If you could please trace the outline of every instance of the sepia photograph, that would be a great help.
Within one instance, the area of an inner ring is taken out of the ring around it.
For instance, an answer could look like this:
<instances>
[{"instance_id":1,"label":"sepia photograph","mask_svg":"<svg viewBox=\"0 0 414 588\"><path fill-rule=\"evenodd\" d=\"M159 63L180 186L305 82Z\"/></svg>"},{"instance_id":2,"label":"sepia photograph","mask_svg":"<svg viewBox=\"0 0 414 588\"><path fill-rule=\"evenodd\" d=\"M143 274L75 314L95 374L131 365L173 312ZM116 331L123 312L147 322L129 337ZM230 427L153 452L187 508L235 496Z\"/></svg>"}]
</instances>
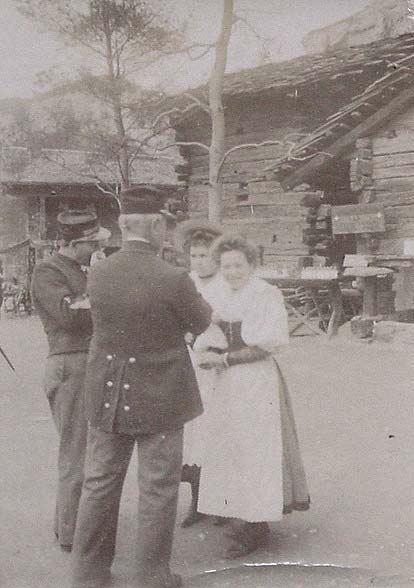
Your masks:
<instances>
[{"instance_id":1,"label":"sepia photograph","mask_svg":"<svg viewBox=\"0 0 414 588\"><path fill-rule=\"evenodd\" d=\"M0 588L414 588L414 136L414 0L1 0L0 171L0 523Z\"/></svg>"}]
</instances>

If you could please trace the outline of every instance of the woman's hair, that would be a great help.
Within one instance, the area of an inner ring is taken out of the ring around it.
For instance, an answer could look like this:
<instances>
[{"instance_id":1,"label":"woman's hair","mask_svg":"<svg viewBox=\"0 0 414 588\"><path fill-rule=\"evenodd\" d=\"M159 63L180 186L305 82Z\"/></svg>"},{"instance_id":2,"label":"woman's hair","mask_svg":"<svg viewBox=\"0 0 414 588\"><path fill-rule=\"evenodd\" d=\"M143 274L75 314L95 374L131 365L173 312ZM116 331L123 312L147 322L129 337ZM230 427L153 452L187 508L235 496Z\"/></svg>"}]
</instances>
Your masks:
<instances>
[{"instance_id":1,"label":"woman's hair","mask_svg":"<svg viewBox=\"0 0 414 588\"><path fill-rule=\"evenodd\" d=\"M183 247L185 251L189 252L192 247L202 246L208 249L210 248L213 242L217 237L217 235L212 233L207 230L199 229L190 234L185 241Z\"/></svg>"},{"instance_id":2,"label":"woman's hair","mask_svg":"<svg viewBox=\"0 0 414 588\"><path fill-rule=\"evenodd\" d=\"M258 260L258 251L255 245L242 236L237 234L227 235L226 234L217 239L212 249L211 254L215 262L219 265L220 263L222 254L231 251L239 251L244 254L249 264L256 267Z\"/></svg>"}]
</instances>

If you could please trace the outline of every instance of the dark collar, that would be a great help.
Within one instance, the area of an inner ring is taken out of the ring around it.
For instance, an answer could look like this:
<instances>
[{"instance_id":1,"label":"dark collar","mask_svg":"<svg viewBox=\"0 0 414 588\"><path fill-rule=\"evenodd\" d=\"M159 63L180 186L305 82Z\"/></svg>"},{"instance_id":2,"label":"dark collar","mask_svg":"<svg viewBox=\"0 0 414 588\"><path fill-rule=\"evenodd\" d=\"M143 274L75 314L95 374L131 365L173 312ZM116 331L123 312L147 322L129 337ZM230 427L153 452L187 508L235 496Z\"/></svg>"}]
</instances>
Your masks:
<instances>
[{"instance_id":1,"label":"dark collar","mask_svg":"<svg viewBox=\"0 0 414 588\"><path fill-rule=\"evenodd\" d=\"M136 240L131 241L126 241L122 243L121 252L143 252L156 254L158 253L157 249L147 242Z\"/></svg>"}]
</instances>

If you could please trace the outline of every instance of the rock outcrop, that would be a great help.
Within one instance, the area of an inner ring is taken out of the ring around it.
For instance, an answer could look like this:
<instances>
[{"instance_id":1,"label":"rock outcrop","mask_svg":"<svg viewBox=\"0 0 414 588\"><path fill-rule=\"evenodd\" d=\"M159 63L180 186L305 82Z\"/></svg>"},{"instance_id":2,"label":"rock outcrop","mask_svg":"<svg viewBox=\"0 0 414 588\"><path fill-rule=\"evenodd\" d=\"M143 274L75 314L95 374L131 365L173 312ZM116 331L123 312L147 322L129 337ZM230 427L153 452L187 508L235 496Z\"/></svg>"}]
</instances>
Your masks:
<instances>
[{"instance_id":1,"label":"rock outcrop","mask_svg":"<svg viewBox=\"0 0 414 588\"><path fill-rule=\"evenodd\" d=\"M302 42L307 53L321 53L333 49L339 49L362 44L367 44L380 39L397 37L403 34L414 32L414 0L371 0L366 8L348 18L323 28L312 31L305 36Z\"/></svg>"}]
</instances>

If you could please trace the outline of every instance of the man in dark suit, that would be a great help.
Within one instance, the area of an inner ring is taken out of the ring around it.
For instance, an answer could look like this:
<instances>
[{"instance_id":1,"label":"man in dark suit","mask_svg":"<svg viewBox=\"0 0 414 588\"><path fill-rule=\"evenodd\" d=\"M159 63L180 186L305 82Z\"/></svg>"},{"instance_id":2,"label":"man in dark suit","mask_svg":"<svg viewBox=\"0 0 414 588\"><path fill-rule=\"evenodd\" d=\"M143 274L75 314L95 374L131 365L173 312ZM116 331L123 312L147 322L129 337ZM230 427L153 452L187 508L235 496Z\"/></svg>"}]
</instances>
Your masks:
<instances>
[{"instance_id":1,"label":"man in dark suit","mask_svg":"<svg viewBox=\"0 0 414 588\"><path fill-rule=\"evenodd\" d=\"M46 364L45 389L59 437L58 472L59 476L55 518L55 535L64 551L70 551L72 546L77 514L83 479L83 467L86 445L87 424L84 413L83 390L88 348L92 332L92 322L86 299L86 275L81 266L88 265L92 254L99 247L99 241L108 239L110 232L100 227L96 214L86 210L70 210L59 213L58 220L60 248L56 254L35 266L32 281L32 300L41 320L48 339L49 353Z\"/></svg>"},{"instance_id":2,"label":"man in dark suit","mask_svg":"<svg viewBox=\"0 0 414 588\"><path fill-rule=\"evenodd\" d=\"M209 325L211 310L197 292L186 272L171 266L156 255L164 239L165 226L160 195L148 186L124 191L119 222L123 238L123 245L120 251L93 267L90 273L88 286L94 329L86 377L86 402L89 425L85 476L74 542L74 586L100 588L110 576L110 568L114 557L117 523L122 487L133 450L137 444L139 465L138 478L139 493L138 514L137 569L140 588L176 588L181 585L181 578L169 571L182 462L183 425L202 413L202 407L196 380L184 340L185 333L201 334Z\"/></svg>"}]
</instances>

